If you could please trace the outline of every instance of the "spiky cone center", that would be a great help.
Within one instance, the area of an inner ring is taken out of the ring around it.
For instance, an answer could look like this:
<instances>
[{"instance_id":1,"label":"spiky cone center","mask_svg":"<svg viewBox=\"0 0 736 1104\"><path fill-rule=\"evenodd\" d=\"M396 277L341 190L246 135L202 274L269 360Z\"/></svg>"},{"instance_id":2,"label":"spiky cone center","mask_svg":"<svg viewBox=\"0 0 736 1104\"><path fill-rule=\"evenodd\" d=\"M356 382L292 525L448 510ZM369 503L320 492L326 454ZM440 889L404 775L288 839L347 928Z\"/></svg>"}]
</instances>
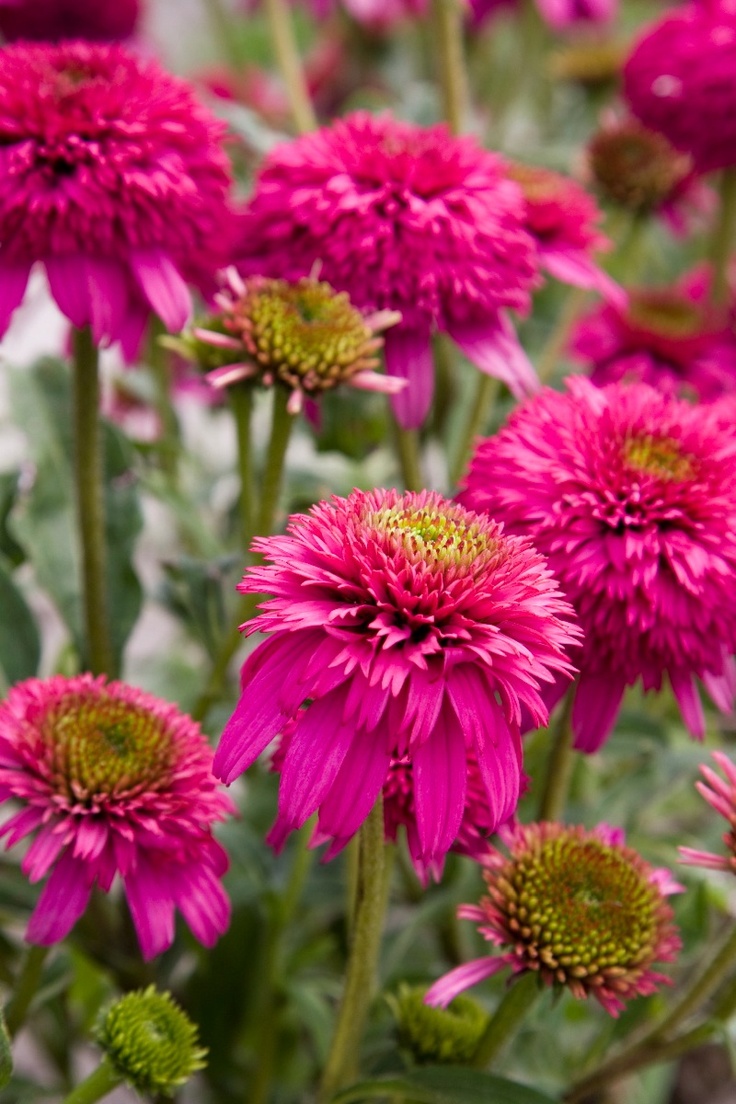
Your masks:
<instances>
[{"instance_id":1,"label":"spiky cone center","mask_svg":"<svg viewBox=\"0 0 736 1104\"><path fill-rule=\"evenodd\" d=\"M328 284L307 277L293 284L285 281L254 278L247 282L244 296L235 306L226 324L231 333L241 338L250 356L259 366L265 378L273 377L290 387L313 393L329 390L359 372L373 369L379 364L375 353L382 343L361 313L353 307L347 294L334 291Z\"/></svg>"},{"instance_id":2,"label":"spiky cone center","mask_svg":"<svg viewBox=\"0 0 736 1104\"><path fill-rule=\"evenodd\" d=\"M709 321L703 308L684 295L671 292L663 293L639 291L632 291L630 295L626 316L626 320L631 327L675 340L691 338L700 334Z\"/></svg>"},{"instance_id":3,"label":"spiky cone center","mask_svg":"<svg viewBox=\"0 0 736 1104\"><path fill-rule=\"evenodd\" d=\"M603 129L593 138L588 148L588 161L596 184L603 195L619 205L637 213L646 213L655 209L673 195L674 191L693 170L692 158L687 154L677 151L663 135L653 132L632 120L613 128Z\"/></svg>"},{"instance_id":4,"label":"spiky cone center","mask_svg":"<svg viewBox=\"0 0 736 1104\"><path fill-rule=\"evenodd\" d=\"M58 794L73 803L93 804L96 799L134 794L166 787L169 783L176 753L173 737L161 721L144 707L107 695L103 688L92 698L76 694L68 695L50 707L38 725L39 734L47 750L50 778Z\"/></svg>"},{"instance_id":5,"label":"spiky cone center","mask_svg":"<svg viewBox=\"0 0 736 1104\"><path fill-rule=\"evenodd\" d=\"M390 1001L397 1023L399 1043L409 1051L418 1063L437 1063L466 1064L472 1060L489 1019L488 1013L478 1002L466 996L457 996L446 1009L432 1007L424 1003L426 988L403 985L399 990L398 995Z\"/></svg>"},{"instance_id":6,"label":"spiky cone center","mask_svg":"<svg viewBox=\"0 0 736 1104\"><path fill-rule=\"evenodd\" d=\"M667 437L662 437L652 434L637 434L626 438L623 448L623 456L627 467L637 474L646 475L668 482L682 482L692 479L694 473L693 460L683 453L677 441Z\"/></svg>"},{"instance_id":7,"label":"spiky cone center","mask_svg":"<svg viewBox=\"0 0 736 1104\"><path fill-rule=\"evenodd\" d=\"M628 53L628 47L620 42L611 41L593 42L584 41L570 44L552 54L549 64L550 75L556 80L575 82L585 86L594 86L606 85L618 80Z\"/></svg>"},{"instance_id":8,"label":"spiky cone center","mask_svg":"<svg viewBox=\"0 0 736 1104\"><path fill-rule=\"evenodd\" d=\"M498 561L503 542L498 539L499 534L488 526L482 517L472 514L463 507L451 504L404 505L401 500L396 504L372 512L364 519L368 525L375 528L389 545L394 555L399 554L413 566L423 565L433 571L442 572L449 568L472 575Z\"/></svg>"},{"instance_id":9,"label":"spiky cone center","mask_svg":"<svg viewBox=\"0 0 736 1104\"><path fill-rule=\"evenodd\" d=\"M565 190L565 180L553 171L537 166L532 166L517 162L509 162L507 166L507 174L520 188L527 202L531 204L559 201L564 200Z\"/></svg>"},{"instance_id":10,"label":"spiky cone center","mask_svg":"<svg viewBox=\"0 0 736 1104\"><path fill-rule=\"evenodd\" d=\"M96 1033L97 1042L118 1074L142 1095L162 1094L171 1096L177 1087L186 1083L193 1073L205 1067L206 1050L198 1046L198 1029L168 993L159 993L151 986L145 990L130 992L114 1003L103 1016Z\"/></svg>"},{"instance_id":11,"label":"spiky cone center","mask_svg":"<svg viewBox=\"0 0 736 1104\"><path fill-rule=\"evenodd\" d=\"M616 990L631 986L656 956L664 924L671 915L658 887L649 880L647 867L634 851L620 845L612 845L574 828L532 835L528 833L523 844L515 846L512 858L494 871L485 874L490 894L485 906L497 914L505 941L513 945L516 957L526 968L541 972L549 980L581 993L603 986Z\"/></svg>"}]
</instances>

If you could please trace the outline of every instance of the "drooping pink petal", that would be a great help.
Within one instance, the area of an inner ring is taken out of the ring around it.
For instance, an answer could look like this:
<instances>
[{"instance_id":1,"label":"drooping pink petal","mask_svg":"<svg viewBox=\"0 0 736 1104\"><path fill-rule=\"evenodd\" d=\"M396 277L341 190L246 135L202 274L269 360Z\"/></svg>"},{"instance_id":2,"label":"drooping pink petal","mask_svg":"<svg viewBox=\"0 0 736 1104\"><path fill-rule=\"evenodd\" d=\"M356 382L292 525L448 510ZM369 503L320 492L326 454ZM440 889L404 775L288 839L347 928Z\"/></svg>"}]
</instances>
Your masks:
<instances>
[{"instance_id":1,"label":"drooping pink petal","mask_svg":"<svg viewBox=\"0 0 736 1104\"><path fill-rule=\"evenodd\" d=\"M401 325L387 332L384 347L387 377L406 381L406 386L391 396L392 407L399 423L405 429L418 428L423 422L431 405L434 388L434 375L432 351L429 330L417 330Z\"/></svg>"},{"instance_id":2,"label":"drooping pink petal","mask_svg":"<svg viewBox=\"0 0 736 1104\"><path fill-rule=\"evenodd\" d=\"M440 719L433 732L414 752L414 796L418 835L423 857L430 863L439 859L447 852L457 836L465 805L467 761L464 737L452 710L446 704Z\"/></svg>"},{"instance_id":3,"label":"drooping pink petal","mask_svg":"<svg viewBox=\"0 0 736 1104\"><path fill-rule=\"evenodd\" d=\"M31 916L25 936L29 942L46 946L64 939L85 910L90 896L94 880L88 865L67 852L58 860Z\"/></svg>"},{"instance_id":4,"label":"drooping pink petal","mask_svg":"<svg viewBox=\"0 0 736 1104\"><path fill-rule=\"evenodd\" d=\"M46 259L45 267L51 293L60 310L71 322L76 329L84 328L90 321L91 309L84 259L83 255L52 255Z\"/></svg>"},{"instance_id":5,"label":"drooping pink petal","mask_svg":"<svg viewBox=\"0 0 736 1104\"><path fill-rule=\"evenodd\" d=\"M136 249L131 252L130 258L132 270L147 300L169 331L176 333L183 329L190 317L192 309L191 295L185 282L168 255L160 249Z\"/></svg>"},{"instance_id":6,"label":"drooping pink petal","mask_svg":"<svg viewBox=\"0 0 736 1104\"><path fill-rule=\"evenodd\" d=\"M676 668L670 671L670 680L674 694L680 708L683 719L692 736L703 741L705 734L705 719L701 700L693 676Z\"/></svg>"},{"instance_id":7,"label":"drooping pink petal","mask_svg":"<svg viewBox=\"0 0 736 1104\"><path fill-rule=\"evenodd\" d=\"M31 264L14 264L4 261L0 265L0 336L4 335L10 322L13 313L23 300L29 277Z\"/></svg>"},{"instance_id":8,"label":"drooping pink petal","mask_svg":"<svg viewBox=\"0 0 736 1104\"><path fill-rule=\"evenodd\" d=\"M484 373L503 382L518 400L532 394L540 387L535 370L522 348L508 319L501 313L486 326L453 324L449 329L451 337L470 361Z\"/></svg>"},{"instance_id":9,"label":"drooping pink petal","mask_svg":"<svg viewBox=\"0 0 736 1104\"><path fill-rule=\"evenodd\" d=\"M467 989L493 976L500 970L508 965L507 959L501 955L495 958L490 956L480 959L476 959L455 968L447 973L430 987L424 998L425 1003L432 1006L444 1008L448 1006L454 998Z\"/></svg>"},{"instance_id":10,"label":"drooping pink petal","mask_svg":"<svg viewBox=\"0 0 736 1104\"><path fill-rule=\"evenodd\" d=\"M614 676L600 676L583 673L576 688L572 714L572 726L574 737L574 746L579 750L591 753L597 751L613 729L620 707L625 687L624 683Z\"/></svg>"},{"instance_id":11,"label":"drooping pink petal","mask_svg":"<svg viewBox=\"0 0 736 1104\"><path fill-rule=\"evenodd\" d=\"M162 953L174 942L174 900L169 880L160 863L152 864L144 860L139 862L136 869L124 878L126 897L144 959L148 961Z\"/></svg>"},{"instance_id":12,"label":"drooping pink petal","mask_svg":"<svg viewBox=\"0 0 736 1104\"><path fill-rule=\"evenodd\" d=\"M557 251L551 249L543 251L544 264L549 273L562 282L583 289L596 291L615 307L621 310L625 309L628 303L628 296L624 289L582 251Z\"/></svg>"},{"instance_id":13,"label":"drooping pink petal","mask_svg":"<svg viewBox=\"0 0 736 1104\"><path fill-rule=\"evenodd\" d=\"M387 775L390 759L387 742L380 728L372 731L359 731L350 744L339 772L320 806L318 825L318 830L328 836L340 837L345 843L353 836L370 812L377 799Z\"/></svg>"}]
</instances>

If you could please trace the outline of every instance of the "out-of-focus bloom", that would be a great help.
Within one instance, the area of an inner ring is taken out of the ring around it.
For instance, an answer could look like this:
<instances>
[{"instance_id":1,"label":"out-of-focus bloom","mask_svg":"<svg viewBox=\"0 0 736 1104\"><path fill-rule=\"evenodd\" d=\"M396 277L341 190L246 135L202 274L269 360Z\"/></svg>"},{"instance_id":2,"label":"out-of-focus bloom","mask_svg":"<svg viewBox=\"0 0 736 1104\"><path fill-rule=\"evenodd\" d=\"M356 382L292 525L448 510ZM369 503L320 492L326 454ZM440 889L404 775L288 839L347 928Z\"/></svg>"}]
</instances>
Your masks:
<instances>
[{"instance_id":1,"label":"out-of-focus bloom","mask_svg":"<svg viewBox=\"0 0 736 1104\"><path fill-rule=\"evenodd\" d=\"M84 674L73 678L30 679L14 686L0 707L0 800L17 802L23 807L3 823L0 833L10 846L30 835L34 836L20 866L33 883L50 874L28 926L27 940L47 946L64 938L85 910L94 886L109 892L116 874L120 875L144 957L149 959L165 950L174 939L174 910L179 909L198 940L210 947L229 925L229 903L220 882L228 864L225 852L212 836L212 824L234 810L229 798L219 790L211 771L212 753L198 726L173 706L126 684Z\"/></svg>"},{"instance_id":2,"label":"out-of-focus bloom","mask_svg":"<svg viewBox=\"0 0 736 1104\"><path fill-rule=\"evenodd\" d=\"M624 68L624 93L633 112L645 125L664 134L675 147L691 154L698 170L704 172L736 164L736 83L733 78L736 67L736 7L728 0L710 0L700 3L691 3L664 17L648 29L635 46Z\"/></svg>"},{"instance_id":3,"label":"out-of-focus bloom","mask_svg":"<svg viewBox=\"0 0 736 1104\"><path fill-rule=\"evenodd\" d=\"M610 1015L616 1017L630 999L655 992L658 985L671 980L651 968L655 963L674 961L681 945L666 896L683 890L666 869L650 867L635 850L625 845L623 832L603 825L589 831L581 827L545 822L502 829L500 835L509 852L509 857L492 846L482 864L487 893L478 906L460 905L458 917L476 922L483 937L503 952L456 967L432 986L425 997L428 1004L444 1007L462 991L508 966L517 974L534 970L545 985L567 988L578 1000L593 995Z\"/></svg>"},{"instance_id":4,"label":"out-of-focus bloom","mask_svg":"<svg viewBox=\"0 0 736 1104\"><path fill-rule=\"evenodd\" d=\"M195 1072L204 1068L207 1051L198 1045L198 1029L168 993L158 992L151 986L145 990L132 991L119 998L105 1011L95 1031L97 1041L113 1070L141 1096L173 1095L176 1089L185 1084Z\"/></svg>"},{"instance_id":5,"label":"out-of-focus bloom","mask_svg":"<svg viewBox=\"0 0 736 1104\"><path fill-rule=\"evenodd\" d=\"M736 677L733 655L736 650L736 433L718 404L700 407L666 396L643 384L613 384L600 390L584 378L570 378L565 395L547 389L516 412L497 436L479 443L461 501L502 521L509 532L530 537L546 558L576 610L584 635L572 716L576 747L594 752L613 728L625 688L641 679L645 690L658 689L667 675L690 733L702 739L704 720L696 679L701 679L719 709L732 709Z\"/></svg>"},{"instance_id":6,"label":"out-of-focus bloom","mask_svg":"<svg viewBox=\"0 0 736 1104\"><path fill-rule=\"evenodd\" d=\"M736 766L723 752L714 751L712 757L725 776L724 780L712 768L704 764L699 767L707 783L697 782L695 787L705 799L728 823L729 831L724 834L723 840L728 852L725 856L691 848L679 847L681 863L736 873Z\"/></svg>"},{"instance_id":7,"label":"out-of-focus bloom","mask_svg":"<svg viewBox=\"0 0 736 1104\"><path fill-rule=\"evenodd\" d=\"M68 41L57 46L17 44L0 52L0 334L23 297L32 265L43 262L53 298L75 327L91 326L95 343L120 340L127 359L135 357L150 310L156 312L171 331L183 328L192 306L187 281L207 288L223 259L227 237L229 169L221 144L224 126L197 102L187 84L119 47Z\"/></svg>"},{"instance_id":8,"label":"out-of-focus bloom","mask_svg":"<svg viewBox=\"0 0 736 1104\"><path fill-rule=\"evenodd\" d=\"M539 689L559 673L571 670L563 652L578 636L568 619L573 616L541 556L526 542L507 537L499 525L431 492L407 493L380 490L319 503L307 515L292 517L287 535L255 540L253 548L272 562L250 570L239 587L243 593L273 594L247 629L271 634L247 660L242 673L242 697L223 734L215 758L215 773L227 783L248 767L290 720L298 719L282 763L278 822L282 833L299 827L318 809L318 836L346 842L358 830L386 782L392 759L410 757L419 860L427 867L440 862L459 834L466 803L469 748L473 749L485 790L491 828L506 820L516 808L521 784L520 722L522 705L545 724L548 716Z\"/></svg>"},{"instance_id":9,"label":"out-of-focus bloom","mask_svg":"<svg viewBox=\"0 0 736 1104\"><path fill-rule=\"evenodd\" d=\"M342 0L342 5L349 15L359 23L374 32L385 33L407 19L415 19L424 15L428 7L427 0Z\"/></svg>"},{"instance_id":10,"label":"out-of-focus bloom","mask_svg":"<svg viewBox=\"0 0 736 1104\"><path fill-rule=\"evenodd\" d=\"M408 380L410 385L392 399L401 424L415 427L423 421L432 399L433 371L430 339L433 330L447 331L476 366L506 382L517 397L535 389L537 379L504 314L507 308L526 311L538 271L535 245L525 228L525 204L518 186L507 178L504 161L479 147L473 138L453 138L444 126L424 128L383 116L356 113L330 126L275 148L265 161L243 219L238 265L243 272L293 280L306 276L319 261L321 277L339 291L345 291L361 311L398 310L403 320L385 336L387 374Z\"/></svg>"},{"instance_id":11,"label":"out-of-focus bloom","mask_svg":"<svg viewBox=\"0 0 736 1104\"><path fill-rule=\"evenodd\" d=\"M541 17L554 31L564 31L584 24L603 25L610 23L618 12L618 0L534 0Z\"/></svg>"},{"instance_id":12,"label":"out-of-focus bloom","mask_svg":"<svg viewBox=\"0 0 736 1104\"><path fill-rule=\"evenodd\" d=\"M215 297L220 312L193 329L192 338L183 339L192 355L209 369L206 378L215 389L250 380L268 386L279 384L291 391L287 410L294 415L302 409L305 397L315 397L344 383L355 388L394 394L406 387L406 381L377 373L378 354L384 339L377 334L401 320L397 312L381 311L365 317L352 305L348 295L310 277L293 282L252 276L243 281L234 270L227 272L227 286Z\"/></svg>"},{"instance_id":13,"label":"out-of-focus bloom","mask_svg":"<svg viewBox=\"0 0 736 1104\"><path fill-rule=\"evenodd\" d=\"M511 162L507 168L508 175L520 186L526 203L526 227L537 244L541 267L563 283L597 291L608 300L624 306L627 298L619 285L593 262L590 255L594 251L609 248L610 242L597 227L603 216L592 197L575 181L546 168Z\"/></svg>"},{"instance_id":14,"label":"out-of-focus bloom","mask_svg":"<svg viewBox=\"0 0 736 1104\"><path fill-rule=\"evenodd\" d=\"M17 39L40 40L51 42L66 39L79 39L109 41L124 39L132 35L135 30L140 14L140 0L0 0L0 31L7 41L13 41Z\"/></svg>"},{"instance_id":15,"label":"out-of-focus bloom","mask_svg":"<svg viewBox=\"0 0 736 1104\"><path fill-rule=\"evenodd\" d=\"M587 166L594 183L605 198L637 215L660 213L675 233L684 234L695 219L710 215L715 208L715 195L694 172L690 154L676 150L664 135L650 129L631 116L608 120L594 136L587 148Z\"/></svg>"},{"instance_id":16,"label":"out-of-focus bloom","mask_svg":"<svg viewBox=\"0 0 736 1104\"><path fill-rule=\"evenodd\" d=\"M622 380L645 382L663 392L709 402L736 391L736 337L724 312L713 307L707 294L710 281L700 269L674 287L662 289L629 289L629 306L622 310L609 305L598 307L579 322L571 340L571 352L586 366L595 385L602 386Z\"/></svg>"}]
</instances>

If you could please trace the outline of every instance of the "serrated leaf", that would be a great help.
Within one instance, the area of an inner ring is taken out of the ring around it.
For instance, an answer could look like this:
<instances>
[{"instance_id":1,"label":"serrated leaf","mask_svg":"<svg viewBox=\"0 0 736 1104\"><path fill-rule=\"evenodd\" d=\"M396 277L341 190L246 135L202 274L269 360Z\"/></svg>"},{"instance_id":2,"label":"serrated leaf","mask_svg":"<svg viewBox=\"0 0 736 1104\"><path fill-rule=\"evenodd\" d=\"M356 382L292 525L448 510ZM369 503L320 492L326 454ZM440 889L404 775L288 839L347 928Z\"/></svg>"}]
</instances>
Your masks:
<instances>
[{"instance_id":1,"label":"serrated leaf","mask_svg":"<svg viewBox=\"0 0 736 1104\"><path fill-rule=\"evenodd\" d=\"M27 550L40 585L49 592L66 624L84 663L85 645L82 618L80 555L77 540L73 464L70 371L66 364L46 358L29 370L11 372L11 382L14 413L27 434L36 469L35 481L13 514L13 529ZM132 565L134 542L143 524L134 477L130 474L133 451L127 439L114 426L103 423L108 594L113 648L118 660L142 605L142 590Z\"/></svg>"},{"instance_id":2,"label":"serrated leaf","mask_svg":"<svg viewBox=\"0 0 736 1104\"><path fill-rule=\"evenodd\" d=\"M394 1094L413 1104L555 1104L554 1098L527 1086L499 1077L463 1067L441 1066L412 1070L395 1077L362 1082L340 1092L332 1098L332 1104L354 1104Z\"/></svg>"},{"instance_id":3,"label":"serrated leaf","mask_svg":"<svg viewBox=\"0 0 736 1104\"><path fill-rule=\"evenodd\" d=\"M41 652L41 646L39 634L35 619L22 594L15 584L9 572L0 559L0 607L2 614L0 621L0 665L8 685L33 676L37 673Z\"/></svg>"}]
</instances>

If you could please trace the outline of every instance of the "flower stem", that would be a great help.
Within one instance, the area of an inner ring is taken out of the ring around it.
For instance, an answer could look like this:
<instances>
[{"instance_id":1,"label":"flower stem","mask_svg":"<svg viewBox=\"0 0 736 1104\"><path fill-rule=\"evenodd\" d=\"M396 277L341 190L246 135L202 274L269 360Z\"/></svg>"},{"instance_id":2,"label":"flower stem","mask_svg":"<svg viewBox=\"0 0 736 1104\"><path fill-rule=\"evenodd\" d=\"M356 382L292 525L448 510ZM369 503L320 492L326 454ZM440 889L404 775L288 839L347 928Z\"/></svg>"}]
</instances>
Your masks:
<instances>
[{"instance_id":1,"label":"flower stem","mask_svg":"<svg viewBox=\"0 0 736 1104\"><path fill-rule=\"evenodd\" d=\"M256 527L256 533L261 536L271 535L277 508L283 475L284 463L294 418L287 410L289 391L276 385L273 389L273 406L271 434L268 446L265 467L262 480L261 497Z\"/></svg>"},{"instance_id":2,"label":"flower stem","mask_svg":"<svg viewBox=\"0 0 736 1104\"><path fill-rule=\"evenodd\" d=\"M554 821L560 818L564 810L575 760L571 721L575 689L574 685L568 691L565 697L554 733L539 808L538 819L544 821Z\"/></svg>"},{"instance_id":3,"label":"flower stem","mask_svg":"<svg viewBox=\"0 0 736 1104\"><path fill-rule=\"evenodd\" d=\"M572 329L580 314L588 296L588 290L572 286L568 291L556 322L537 360L537 373L541 383L547 383L555 371L568 344Z\"/></svg>"},{"instance_id":4,"label":"flower stem","mask_svg":"<svg viewBox=\"0 0 736 1104\"><path fill-rule=\"evenodd\" d=\"M395 434L397 453L401 474L405 489L409 491L421 491L424 482L421 469L418 431L413 429L406 429L396 423Z\"/></svg>"},{"instance_id":5,"label":"flower stem","mask_svg":"<svg viewBox=\"0 0 736 1104\"><path fill-rule=\"evenodd\" d=\"M95 1104L122 1083L122 1078L107 1061L103 1060L99 1066L64 1099L63 1104Z\"/></svg>"},{"instance_id":6,"label":"flower stem","mask_svg":"<svg viewBox=\"0 0 736 1104\"><path fill-rule=\"evenodd\" d=\"M344 992L338 1013L334 1034L324 1071L318 1100L324 1104L354 1077L358 1063L358 1052L376 978L378 956L386 902L384 867L385 856L383 804L380 796L360 830L357 904L353 936L347 967Z\"/></svg>"},{"instance_id":7,"label":"flower stem","mask_svg":"<svg viewBox=\"0 0 736 1104\"><path fill-rule=\"evenodd\" d=\"M161 467L172 490L176 492L178 485L178 464L180 444L179 425L171 400L171 376L168 351L160 341L161 337L167 332L158 318L152 316L149 326L148 353L148 360L155 388L155 404L161 427L161 437L158 445Z\"/></svg>"},{"instance_id":8,"label":"flower stem","mask_svg":"<svg viewBox=\"0 0 736 1104\"><path fill-rule=\"evenodd\" d=\"M432 0L432 18L440 60L440 77L444 116L453 135L459 135L464 130L468 112L469 96L467 78L467 69L464 56L464 13L463 6L456 0Z\"/></svg>"},{"instance_id":9,"label":"flower stem","mask_svg":"<svg viewBox=\"0 0 736 1104\"><path fill-rule=\"evenodd\" d=\"M498 380L483 374L479 374L474 402L470 410L467 422L462 434L456 460L450 472L451 485L456 486L463 474L477 437L481 434L488 421L489 416L499 392L500 384Z\"/></svg>"},{"instance_id":10,"label":"flower stem","mask_svg":"<svg viewBox=\"0 0 736 1104\"><path fill-rule=\"evenodd\" d=\"M75 447L75 473L79 532L81 545L83 604L89 669L95 674L106 673L114 677L117 673L110 639L106 579L106 541L104 512L102 435L99 417L99 398L98 353L88 328L73 332L73 407Z\"/></svg>"},{"instance_id":11,"label":"flower stem","mask_svg":"<svg viewBox=\"0 0 736 1104\"><path fill-rule=\"evenodd\" d=\"M286 0L264 0L271 38L277 63L285 88L293 120L297 130L301 135L316 128L317 124L298 50L290 11Z\"/></svg>"},{"instance_id":12,"label":"flower stem","mask_svg":"<svg viewBox=\"0 0 736 1104\"><path fill-rule=\"evenodd\" d=\"M507 990L488 1024L473 1056L472 1064L475 1068L486 1069L498 1055L505 1044L513 1035L536 999L540 991L539 977L535 972L528 972L517 981L513 982Z\"/></svg>"},{"instance_id":13,"label":"flower stem","mask_svg":"<svg viewBox=\"0 0 736 1104\"><path fill-rule=\"evenodd\" d=\"M233 33L232 20L223 0L204 0L206 9L218 44L222 49L223 53L234 67L239 71L243 61L238 48L237 39Z\"/></svg>"},{"instance_id":14,"label":"flower stem","mask_svg":"<svg viewBox=\"0 0 736 1104\"><path fill-rule=\"evenodd\" d=\"M711 247L711 260L713 267L712 302L717 306L722 306L728 301L728 267L736 235L736 171L732 168L725 168L722 173L720 188L720 204L719 215L715 225Z\"/></svg>"},{"instance_id":15,"label":"flower stem","mask_svg":"<svg viewBox=\"0 0 736 1104\"><path fill-rule=\"evenodd\" d=\"M41 980L44 964L49 951L48 947L29 944L25 952L20 971L14 989L14 993L4 1012L6 1028L10 1037L14 1037L25 1021L30 1005L37 991Z\"/></svg>"},{"instance_id":16,"label":"flower stem","mask_svg":"<svg viewBox=\"0 0 736 1104\"><path fill-rule=\"evenodd\" d=\"M251 432L252 410L252 388L246 384L236 384L229 389L229 396L235 422L237 440L238 468L240 483L239 501L241 536L241 545L244 555L248 555L253 532L254 502L252 459L252 436Z\"/></svg>"}]
</instances>

